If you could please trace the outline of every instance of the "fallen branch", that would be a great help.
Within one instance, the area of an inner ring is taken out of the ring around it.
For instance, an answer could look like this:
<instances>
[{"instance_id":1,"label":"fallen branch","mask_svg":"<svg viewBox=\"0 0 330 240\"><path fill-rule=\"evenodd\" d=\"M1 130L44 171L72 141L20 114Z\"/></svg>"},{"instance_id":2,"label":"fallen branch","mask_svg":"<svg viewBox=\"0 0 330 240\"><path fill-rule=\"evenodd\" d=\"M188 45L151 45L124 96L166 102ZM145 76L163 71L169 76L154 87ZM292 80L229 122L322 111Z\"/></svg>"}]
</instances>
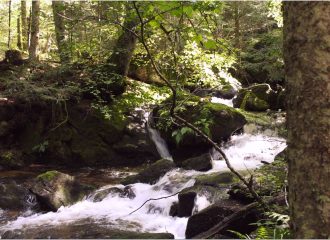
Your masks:
<instances>
[{"instance_id":1,"label":"fallen branch","mask_svg":"<svg viewBox=\"0 0 330 240\"><path fill-rule=\"evenodd\" d=\"M180 191L168 196L157 198L151 198L145 201L140 207L128 214L129 215L130 215L141 209L144 205L150 201L159 200L169 198L174 196L182 192L182 190Z\"/></svg>"}]
</instances>

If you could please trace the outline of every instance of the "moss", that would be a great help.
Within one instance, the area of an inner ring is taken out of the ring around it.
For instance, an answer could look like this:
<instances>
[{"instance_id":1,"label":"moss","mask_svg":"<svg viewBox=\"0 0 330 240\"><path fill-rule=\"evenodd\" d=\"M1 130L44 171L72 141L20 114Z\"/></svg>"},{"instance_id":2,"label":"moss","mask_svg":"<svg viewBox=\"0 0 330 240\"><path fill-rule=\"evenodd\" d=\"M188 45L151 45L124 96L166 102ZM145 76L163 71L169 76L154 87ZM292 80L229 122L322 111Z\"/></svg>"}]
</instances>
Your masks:
<instances>
[{"instance_id":1,"label":"moss","mask_svg":"<svg viewBox=\"0 0 330 240\"><path fill-rule=\"evenodd\" d=\"M210 185L214 186L221 185L227 185L236 182L237 180L231 172L225 172L221 173L217 173L206 175L197 176L195 185L200 185L198 184L205 185Z\"/></svg>"},{"instance_id":2,"label":"moss","mask_svg":"<svg viewBox=\"0 0 330 240\"><path fill-rule=\"evenodd\" d=\"M243 114L246 119L248 123L252 123L258 125L266 127L272 125L273 120L271 116L264 112L249 112L242 109L236 109L242 114Z\"/></svg>"},{"instance_id":3,"label":"moss","mask_svg":"<svg viewBox=\"0 0 330 240\"><path fill-rule=\"evenodd\" d=\"M37 176L38 181L39 180L50 181L60 174L58 171L54 170L50 171L48 171L44 173Z\"/></svg>"}]
</instances>

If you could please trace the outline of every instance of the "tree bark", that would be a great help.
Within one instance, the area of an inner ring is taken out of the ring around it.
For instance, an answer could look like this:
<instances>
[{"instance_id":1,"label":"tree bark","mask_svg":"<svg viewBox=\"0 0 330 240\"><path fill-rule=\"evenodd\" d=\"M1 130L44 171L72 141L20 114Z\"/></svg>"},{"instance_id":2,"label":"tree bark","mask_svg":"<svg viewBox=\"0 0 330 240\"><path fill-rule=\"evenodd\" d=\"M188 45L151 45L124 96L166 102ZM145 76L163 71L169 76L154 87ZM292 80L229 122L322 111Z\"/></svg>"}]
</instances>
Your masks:
<instances>
[{"instance_id":1,"label":"tree bark","mask_svg":"<svg viewBox=\"0 0 330 240\"><path fill-rule=\"evenodd\" d=\"M8 3L8 40L7 45L8 49L10 49L11 35L11 0L9 0Z\"/></svg>"},{"instance_id":2,"label":"tree bark","mask_svg":"<svg viewBox=\"0 0 330 240\"><path fill-rule=\"evenodd\" d=\"M127 6L127 16L125 19L123 26L123 32L119 37L116 43L113 53L107 61L110 66L109 71L120 75L127 76L130 62L134 52L137 40L137 36L133 33L136 27L139 23L139 19L135 17L132 17L129 13L131 10L129 6Z\"/></svg>"},{"instance_id":3,"label":"tree bark","mask_svg":"<svg viewBox=\"0 0 330 240\"><path fill-rule=\"evenodd\" d=\"M18 17L17 20L17 46L19 50L22 50L22 41L21 30L20 17Z\"/></svg>"},{"instance_id":4,"label":"tree bark","mask_svg":"<svg viewBox=\"0 0 330 240\"><path fill-rule=\"evenodd\" d=\"M40 1L38 0L32 2L32 7L31 26L31 37L29 49L29 59L32 61L38 60L38 55L39 35L39 25L40 5Z\"/></svg>"},{"instance_id":5,"label":"tree bark","mask_svg":"<svg viewBox=\"0 0 330 240\"><path fill-rule=\"evenodd\" d=\"M70 62L70 57L68 39L65 32L65 25L63 17L64 15L65 6L65 2L61 1L52 1L52 5L54 21L55 25L56 40L59 54L61 62L64 63Z\"/></svg>"},{"instance_id":6,"label":"tree bark","mask_svg":"<svg viewBox=\"0 0 330 240\"><path fill-rule=\"evenodd\" d=\"M330 59L330 2L284 2L284 52L288 95L287 96L288 155L289 167L289 199L293 238L330 238L330 189L329 185L330 175Z\"/></svg>"},{"instance_id":7,"label":"tree bark","mask_svg":"<svg viewBox=\"0 0 330 240\"><path fill-rule=\"evenodd\" d=\"M22 39L22 48L24 51L28 49L28 32L27 19L26 2L27 1L21 1L21 21Z\"/></svg>"}]
</instances>

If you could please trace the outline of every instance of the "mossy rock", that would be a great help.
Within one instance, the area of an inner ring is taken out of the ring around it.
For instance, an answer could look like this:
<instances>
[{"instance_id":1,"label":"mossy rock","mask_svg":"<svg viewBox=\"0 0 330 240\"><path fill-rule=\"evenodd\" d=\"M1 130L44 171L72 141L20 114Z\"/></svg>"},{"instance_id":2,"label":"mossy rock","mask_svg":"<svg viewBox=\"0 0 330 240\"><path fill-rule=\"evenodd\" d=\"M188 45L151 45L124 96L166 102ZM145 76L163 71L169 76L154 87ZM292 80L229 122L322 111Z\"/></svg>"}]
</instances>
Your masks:
<instances>
[{"instance_id":1,"label":"mossy rock","mask_svg":"<svg viewBox=\"0 0 330 240\"><path fill-rule=\"evenodd\" d=\"M181 167L188 170L205 171L212 169L212 158L210 154L208 153L207 153L200 156L195 157L184 160L181 164L180 162L180 167Z\"/></svg>"},{"instance_id":2,"label":"mossy rock","mask_svg":"<svg viewBox=\"0 0 330 240\"><path fill-rule=\"evenodd\" d=\"M9 150L1 151L0 149L0 166L6 169L17 169L22 167L26 165L26 164L23 159L22 153L20 151L16 150Z\"/></svg>"},{"instance_id":3,"label":"mossy rock","mask_svg":"<svg viewBox=\"0 0 330 240\"><path fill-rule=\"evenodd\" d=\"M203 185L216 186L214 187L221 186L227 186L237 181L237 180L234 174L230 172L223 172L221 173L213 173L211 174L198 176L196 179L195 185Z\"/></svg>"},{"instance_id":4,"label":"mossy rock","mask_svg":"<svg viewBox=\"0 0 330 240\"><path fill-rule=\"evenodd\" d=\"M169 171L175 168L175 165L173 161L165 159L161 159L147 167L139 173L137 175L129 176L122 181L121 184L126 185L136 183L138 182L152 184L156 183L159 179Z\"/></svg>"},{"instance_id":5,"label":"mossy rock","mask_svg":"<svg viewBox=\"0 0 330 240\"><path fill-rule=\"evenodd\" d=\"M236 97L233 101L234 107L239 108L250 111L264 111L268 109L276 110L284 108L284 98L285 94L282 89L275 91L267 84L257 84L246 88L240 89Z\"/></svg>"},{"instance_id":6,"label":"mossy rock","mask_svg":"<svg viewBox=\"0 0 330 240\"><path fill-rule=\"evenodd\" d=\"M71 205L83 199L83 197L90 193L90 192L96 188L88 185L81 184L72 176L56 171L48 171L36 177L35 183L30 190L35 194L40 202L46 207L50 210L55 211L62 206L66 206Z\"/></svg>"},{"instance_id":7,"label":"mossy rock","mask_svg":"<svg viewBox=\"0 0 330 240\"><path fill-rule=\"evenodd\" d=\"M176 110L177 114L203 131L215 142L220 142L229 139L232 134L241 129L242 129L246 121L243 115L233 108L230 107L223 104L213 103L206 100L202 100L200 97L183 92L179 92L177 99L178 106ZM189 129L181 127L169 120L169 108L171 104L171 98L163 102L160 107L154 109L153 113L155 125L168 144L175 161L180 162L188 158L198 156L208 151L210 147L209 143ZM180 135L178 139L178 134Z\"/></svg>"}]
</instances>

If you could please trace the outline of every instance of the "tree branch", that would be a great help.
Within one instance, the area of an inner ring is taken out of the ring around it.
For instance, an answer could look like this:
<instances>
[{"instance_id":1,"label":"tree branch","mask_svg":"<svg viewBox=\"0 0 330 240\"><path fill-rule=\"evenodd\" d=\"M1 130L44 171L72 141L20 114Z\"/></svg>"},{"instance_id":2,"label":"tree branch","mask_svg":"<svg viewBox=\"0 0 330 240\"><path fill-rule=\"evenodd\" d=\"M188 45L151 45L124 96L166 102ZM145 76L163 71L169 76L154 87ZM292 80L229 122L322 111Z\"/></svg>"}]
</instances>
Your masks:
<instances>
[{"instance_id":1,"label":"tree branch","mask_svg":"<svg viewBox=\"0 0 330 240\"><path fill-rule=\"evenodd\" d=\"M144 38L144 23L142 17L135 1L133 5L140 21L140 28L141 26L140 33L141 35L139 39L147 52L149 58L153 67L158 75L165 83L169 87L172 92L172 102L170 110L170 115L179 122L186 126L190 128L196 133L212 145L220 154L224 159L229 170L237 176L249 190L252 195L258 203L265 207L267 207L262 199L256 192L253 187L252 181L247 181L241 174L237 172L231 164L227 156L226 155L216 142L215 142L203 132L198 128L175 113L176 101L177 94L176 90L172 85L170 81L161 73L154 60Z\"/></svg>"}]
</instances>

